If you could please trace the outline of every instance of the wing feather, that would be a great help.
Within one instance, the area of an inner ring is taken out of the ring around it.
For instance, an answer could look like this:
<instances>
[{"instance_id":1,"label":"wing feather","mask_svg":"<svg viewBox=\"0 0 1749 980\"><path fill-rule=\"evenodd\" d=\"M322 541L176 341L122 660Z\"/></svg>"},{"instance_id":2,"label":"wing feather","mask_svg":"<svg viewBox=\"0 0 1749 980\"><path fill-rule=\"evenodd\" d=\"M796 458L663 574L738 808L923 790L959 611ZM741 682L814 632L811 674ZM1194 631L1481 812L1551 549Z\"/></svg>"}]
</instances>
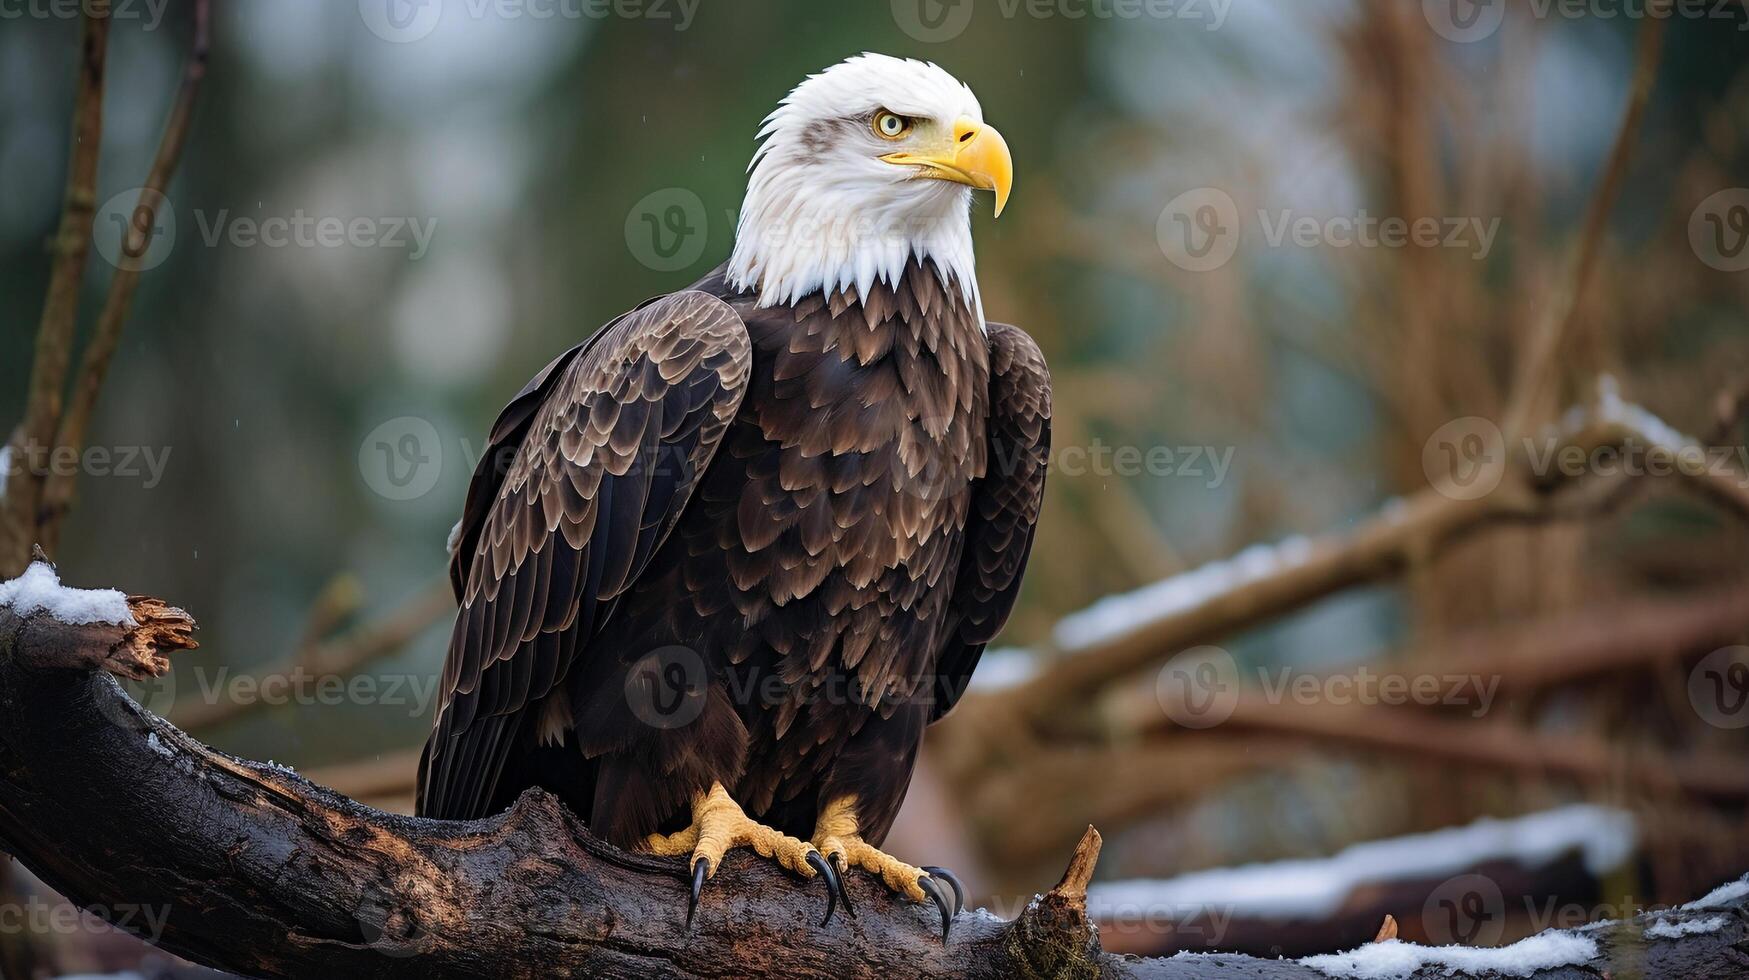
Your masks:
<instances>
[{"instance_id":1,"label":"wing feather","mask_svg":"<svg viewBox=\"0 0 1749 980\"><path fill-rule=\"evenodd\" d=\"M687 291L647 304L550 364L501 414L468 495L450 575L461 603L445 667L434 728L420 766L419 810L425 815L460 819L481 816L491 804L508 754L536 706L554 690L610 613L614 599L632 585L676 524L744 396L752 355L745 325L729 306L705 293Z\"/></svg>"},{"instance_id":2,"label":"wing feather","mask_svg":"<svg viewBox=\"0 0 1749 980\"><path fill-rule=\"evenodd\" d=\"M933 721L949 712L963 693L986 645L999 634L1014 606L1030 552L1043 497L1050 445L1051 389L1048 367L1036 343L1020 329L1004 324L988 324L990 355L990 413L987 425L988 457L986 473L975 489L949 613L956 626L938 660Z\"/></svg>"}]
</instances>

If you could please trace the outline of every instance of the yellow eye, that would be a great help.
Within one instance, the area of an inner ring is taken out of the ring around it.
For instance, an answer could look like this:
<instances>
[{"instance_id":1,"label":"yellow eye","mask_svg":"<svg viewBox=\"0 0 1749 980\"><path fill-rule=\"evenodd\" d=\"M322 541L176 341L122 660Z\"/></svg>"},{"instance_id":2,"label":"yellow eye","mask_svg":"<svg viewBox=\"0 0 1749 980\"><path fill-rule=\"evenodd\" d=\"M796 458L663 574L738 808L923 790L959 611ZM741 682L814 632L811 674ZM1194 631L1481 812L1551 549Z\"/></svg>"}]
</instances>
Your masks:
<instances>
[{"instance_id":1,"label":"yellow eye","mask_svg":"<svg viewBox=\"0 0 1749 980\"><path fill-rule=\"evenodd\" d=\"M873 127L876 133L884 139L893 140L899 139L908 134L912 127L912 123L909 119L886 110L881 110L874 116Z\"/></svg>"}]
</instances>

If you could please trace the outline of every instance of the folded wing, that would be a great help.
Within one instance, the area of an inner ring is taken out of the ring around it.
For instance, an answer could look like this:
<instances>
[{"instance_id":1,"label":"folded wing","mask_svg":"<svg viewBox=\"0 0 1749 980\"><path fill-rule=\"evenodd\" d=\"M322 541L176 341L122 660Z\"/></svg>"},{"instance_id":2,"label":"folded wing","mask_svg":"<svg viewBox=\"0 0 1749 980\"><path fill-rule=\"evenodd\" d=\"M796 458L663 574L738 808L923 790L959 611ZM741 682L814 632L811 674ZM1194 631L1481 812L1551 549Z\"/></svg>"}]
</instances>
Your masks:
<instances>
[{"instance_id":1,"label":"folded wing","mask_svg":"<svg viewBox=\"0 0 1749 980\"><path fill-rule=\"evenodd\" d=\"M941 718L958 702L986 645L999 634L1014 606L1030 552L1043 497L1050 446L1051 385L1048 368L1036 343L1024 332L1007 324L988 324L990 355L990 413L987 425L988 452L986 474L975 487L960 566L950 606L951 620L957 624L938 660L932 720Z\"/></svg>"},{"instance_id":2,"label":"folded wing","mask_svg":"<svg viewBox=\"0 0 1749 980\"><path fill-rule=\"evenodd\" d=\"M688 291L662 298L627 315L549 366L503 411L474 478L455 541L451 573L461 607L452 634L434 727L420 764L419 813L459 820L486 815L510 750L541 703L589 647L618 597L635 582L680 517L745 394L751 355L745 324L725 303L704 293Z\"/></svg>"}]
</instances>

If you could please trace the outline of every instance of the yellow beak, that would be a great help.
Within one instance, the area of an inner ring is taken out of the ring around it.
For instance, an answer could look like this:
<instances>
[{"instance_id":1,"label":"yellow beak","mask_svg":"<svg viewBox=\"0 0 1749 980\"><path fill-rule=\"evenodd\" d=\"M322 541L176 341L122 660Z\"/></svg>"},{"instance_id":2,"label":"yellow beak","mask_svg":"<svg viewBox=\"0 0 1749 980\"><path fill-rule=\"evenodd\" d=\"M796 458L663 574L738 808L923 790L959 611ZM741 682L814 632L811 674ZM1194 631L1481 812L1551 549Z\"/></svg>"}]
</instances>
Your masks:
<instances>
[{"instance_id":1,"label":"yellow beak","mask_svg":"<svg viewBox=\"0 0 1749 980\"><path fill-rule=\"evenodd\" d=\"M883 155L880 159L893 164L921 167L919 177L946 180L996 192L995 214L998 218L1006 206L1013 184L1013 162L1006 140L995 128L962 116L954 125L951 142L931 152L920 153L905 151Z\"/></svg>"}]
</instances>

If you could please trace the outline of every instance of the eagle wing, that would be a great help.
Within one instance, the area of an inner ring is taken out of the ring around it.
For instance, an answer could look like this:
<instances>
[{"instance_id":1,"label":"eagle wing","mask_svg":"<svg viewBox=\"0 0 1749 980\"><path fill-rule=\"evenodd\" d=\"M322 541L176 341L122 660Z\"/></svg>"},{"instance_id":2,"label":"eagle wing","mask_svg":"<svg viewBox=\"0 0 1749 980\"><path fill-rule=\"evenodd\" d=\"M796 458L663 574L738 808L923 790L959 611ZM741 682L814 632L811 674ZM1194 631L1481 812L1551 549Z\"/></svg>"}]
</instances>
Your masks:
<instances>
[{"instance_id":1,"label":"eagle wing","mask_svg":"<svg viewBox=\"0 0 1749 980\"><path fill-rule=\"evenodd\" d=\"M421 815L459 819L483 816L528 711L548 695L587 648L618 596L634 583L679 518L745 394L752 353L744 322L727 304L704 293L686 290L633 311L551 364L502 412L469 490L450 571L461 607L452 634L434 727L421 761L418 796Z\"/></svg>"},{"instance_id":2,"label":"eagle wing","mask_svg":"<svg viewBox=\"0 0 1749 980\"><path fill-rule=\"evenodd\" d=\"M987 326L990 355L990 409L987 425L987 474L976 483L968 516L960 566L951 600L950 621L957 624L937 662L936 700L931 720L939 719L952 709L963 693L986 645L1000 632L1012 611L1031 549L1042 502L1050 444L1051 389L1049 371L1037 345L1022 329L992 322Z\"/></svg>"}]
</instances>

